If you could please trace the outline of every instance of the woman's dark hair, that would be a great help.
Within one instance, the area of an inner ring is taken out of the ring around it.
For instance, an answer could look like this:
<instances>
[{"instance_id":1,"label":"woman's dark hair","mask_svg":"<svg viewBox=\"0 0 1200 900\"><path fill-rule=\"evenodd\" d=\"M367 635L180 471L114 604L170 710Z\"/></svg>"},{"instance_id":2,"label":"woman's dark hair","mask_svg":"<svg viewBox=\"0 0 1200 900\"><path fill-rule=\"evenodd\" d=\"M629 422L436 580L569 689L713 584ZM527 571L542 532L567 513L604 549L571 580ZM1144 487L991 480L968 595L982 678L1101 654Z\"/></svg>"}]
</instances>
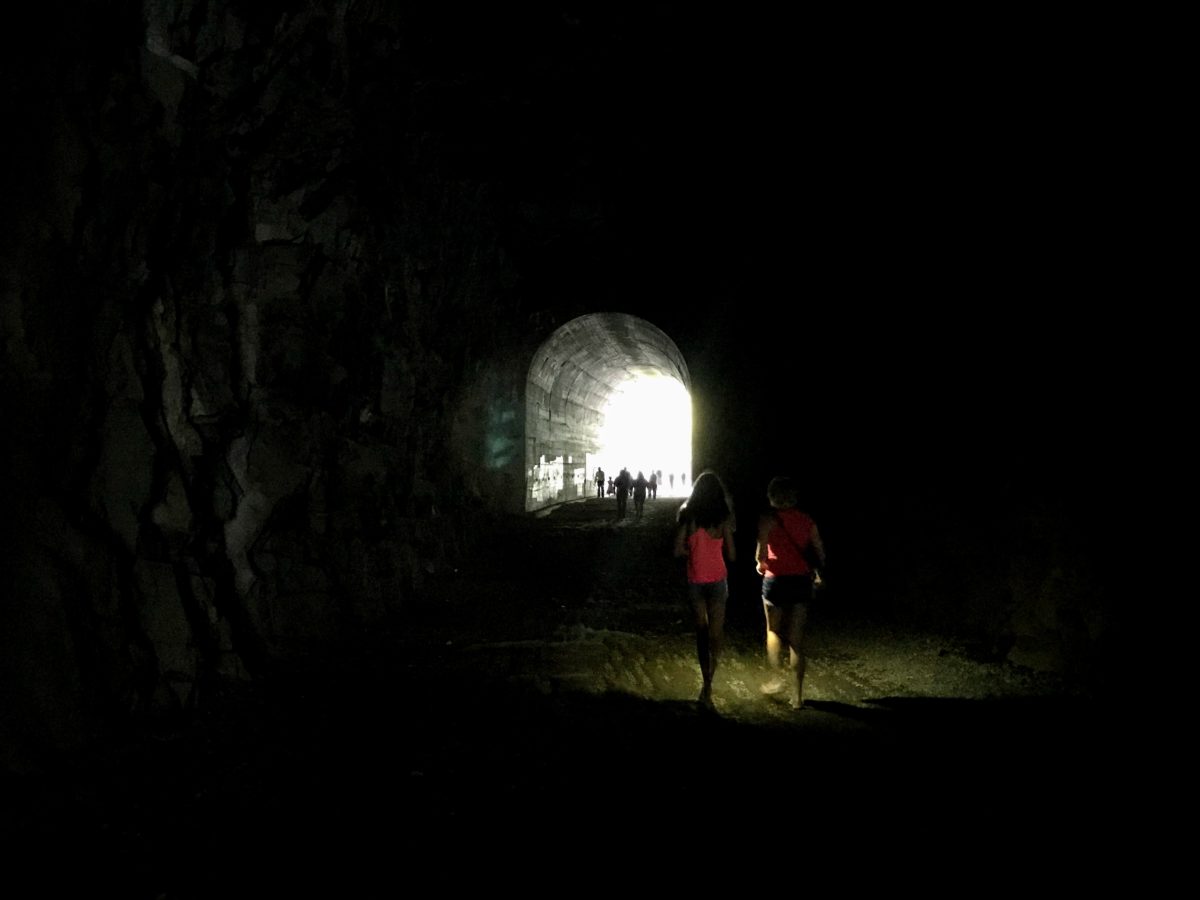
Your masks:
<instances>
[{"instance_id":1,"label":"woman's dark hair","mask_svg":"<svg viewBox=\"0 0 1200 900\"><path fill-rule=\"evenodd\" d=\"M677 520L680 524L689 520L699 527L706 528L718 527L733 515L731 502L723 484L714 471L706 470L699 474L694 481L690 496L679 509Z\"/></svg>"}]
</instances>

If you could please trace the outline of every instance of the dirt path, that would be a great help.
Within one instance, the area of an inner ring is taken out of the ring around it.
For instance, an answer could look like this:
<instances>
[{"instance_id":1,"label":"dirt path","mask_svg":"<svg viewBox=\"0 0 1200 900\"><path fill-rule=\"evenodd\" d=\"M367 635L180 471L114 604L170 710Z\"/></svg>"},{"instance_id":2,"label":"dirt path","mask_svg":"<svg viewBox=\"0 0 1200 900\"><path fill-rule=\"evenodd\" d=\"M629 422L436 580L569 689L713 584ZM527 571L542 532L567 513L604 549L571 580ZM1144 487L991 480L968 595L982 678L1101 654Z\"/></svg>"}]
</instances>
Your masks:
<instances>
[{"instance_id":1,"label":"dirt path","mask_svg":"<svg viewBox=\"0 0 1200 900\"><path fill-rule=\"evenodd\" d=\"M669 555L676 500L649 503L643 520L614 520L612 501L587 501L566 505L522 524L509 545L494 547L495 556L481 560L454 585L442 586L441 600L414 627L414 641L432 647L444 645L426 635L461 632L455 652L439 656L440 667L453 667L456 656L469 656L469 668L514 684L525 684L541 692L621 693L649 701L685 702L695 699L700 683L691 624L682 601L682 565ZM1062 687L1056 680L1008 665L972 660L960 641L862 617L852 609L823 605L814 610L808 637L809 661L806 694L816 712L838 704L866 709L888 699L919 698L974 700L1060 696ZM801 719L777 704L763 703L758 688L765 679L762 612L751 564L743 559L734 568L726 648L718 675L715 698L718 713L748 722L784 722L799 726ZM823 716L802 717L806 725L817 725Z\"/></svg>"}]
</instances>

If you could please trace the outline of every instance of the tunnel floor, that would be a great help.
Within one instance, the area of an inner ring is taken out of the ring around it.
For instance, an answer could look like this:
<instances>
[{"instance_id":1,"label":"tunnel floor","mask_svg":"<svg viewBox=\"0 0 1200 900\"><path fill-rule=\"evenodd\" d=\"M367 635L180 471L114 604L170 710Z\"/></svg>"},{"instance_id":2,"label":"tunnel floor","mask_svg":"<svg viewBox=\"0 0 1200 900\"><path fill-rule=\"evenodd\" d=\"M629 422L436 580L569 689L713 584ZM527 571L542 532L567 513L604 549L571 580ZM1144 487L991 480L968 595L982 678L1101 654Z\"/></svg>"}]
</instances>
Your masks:
<instances>
[{"instance_id":1,"label":"tunnel floor","mask_svg":"<svg viewBox=\"0 0 1200 900\"><path fill-rule=\"evenodd\" d=\"M1103 705L1037 673L974 658L956 639L819 604L810 623L806 708L799 712L763 696L762 611L750 580L733 579L726 648L715 684L715 712L698 707L699 673L670 541L677 499L648 501L645 517L616 521L613 500L577 501L516 522L465 570L445 574L365 651L317 661L235 688L186 725L97 751L65 768L7 784L8 845L87 856L97 884L120 886L131 897L229 896L220 885L270 884L272 895L293 895L326 879L347 896L396 896L397 882L419 873L526 885L536 872L587 865L595 880L634 870L670 876L698 856L783 842L798 859L817 847L863 858L933 852L989 866L999 857L1040 858L1067 838L1090 854L1105 854L1115 836L1106 827L1127 760ZM1011 860L1003 871L1015 879L1023 864ZM48 869L46 886L69 872ZM728 859L750 869L750 856Z\"/></svg>"}]
</instances>

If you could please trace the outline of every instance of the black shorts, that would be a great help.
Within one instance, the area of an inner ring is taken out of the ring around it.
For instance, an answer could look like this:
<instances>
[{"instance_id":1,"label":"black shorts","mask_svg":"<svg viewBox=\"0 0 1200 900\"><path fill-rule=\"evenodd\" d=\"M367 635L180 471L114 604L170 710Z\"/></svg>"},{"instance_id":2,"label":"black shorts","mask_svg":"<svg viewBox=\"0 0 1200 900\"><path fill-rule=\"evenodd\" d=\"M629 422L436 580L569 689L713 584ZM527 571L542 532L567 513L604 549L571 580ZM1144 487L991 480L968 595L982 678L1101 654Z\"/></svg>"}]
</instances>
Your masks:
<instances>
[{"instance_id":1,"label":"black shorts","mask_svg":"<svg viewBox=\"0 0 1200 900\"><path fill-rule=\"evenodd\" d=\"M809 574L802 575L764 576L762 580L762 598L764 602L780 608L789 608L798 603L810 603L814 598L813 577Z\"/></svg>"}]
</instances>

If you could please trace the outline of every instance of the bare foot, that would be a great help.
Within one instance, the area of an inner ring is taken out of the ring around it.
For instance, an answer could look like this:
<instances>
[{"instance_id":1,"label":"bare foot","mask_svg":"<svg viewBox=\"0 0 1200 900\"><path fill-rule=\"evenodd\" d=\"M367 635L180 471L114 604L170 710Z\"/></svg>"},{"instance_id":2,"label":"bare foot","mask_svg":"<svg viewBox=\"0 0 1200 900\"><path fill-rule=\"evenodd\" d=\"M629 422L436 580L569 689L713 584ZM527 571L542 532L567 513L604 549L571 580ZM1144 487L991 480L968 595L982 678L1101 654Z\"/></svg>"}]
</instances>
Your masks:
<instances>
[{"instance_id":1,"label":"bare foot","mask_svg":"<svg viewBox=\"0 0 1200 900\"><path fill-rule=\"evenodd\" d=\"M710 710L715 708L712 698L711 691L711 686L705 686L701 691L697 702L703 707Z\"/></svg>"},{"instance_id":2,"label":"bare foot","mask_svg":"<svg viewBox=\"0 0 1200 900\"><path fill-rule=\"evenodd\" d=\"M759 689L763 694L768 696L780 694L785 690L785 685L782 679L777 678L763 684Z\"/></svg>"},{"instance_id":3,"label":"bare foot","mask_svg":"<svg viewBox=\"0 0 1200 900\"><path fill-rule=\"evenodd\" d=\"M803 701L802 697L794 696L790 700L790 705L793 710L800 710L804 708Z\"/></svg>"}]
</instances>

